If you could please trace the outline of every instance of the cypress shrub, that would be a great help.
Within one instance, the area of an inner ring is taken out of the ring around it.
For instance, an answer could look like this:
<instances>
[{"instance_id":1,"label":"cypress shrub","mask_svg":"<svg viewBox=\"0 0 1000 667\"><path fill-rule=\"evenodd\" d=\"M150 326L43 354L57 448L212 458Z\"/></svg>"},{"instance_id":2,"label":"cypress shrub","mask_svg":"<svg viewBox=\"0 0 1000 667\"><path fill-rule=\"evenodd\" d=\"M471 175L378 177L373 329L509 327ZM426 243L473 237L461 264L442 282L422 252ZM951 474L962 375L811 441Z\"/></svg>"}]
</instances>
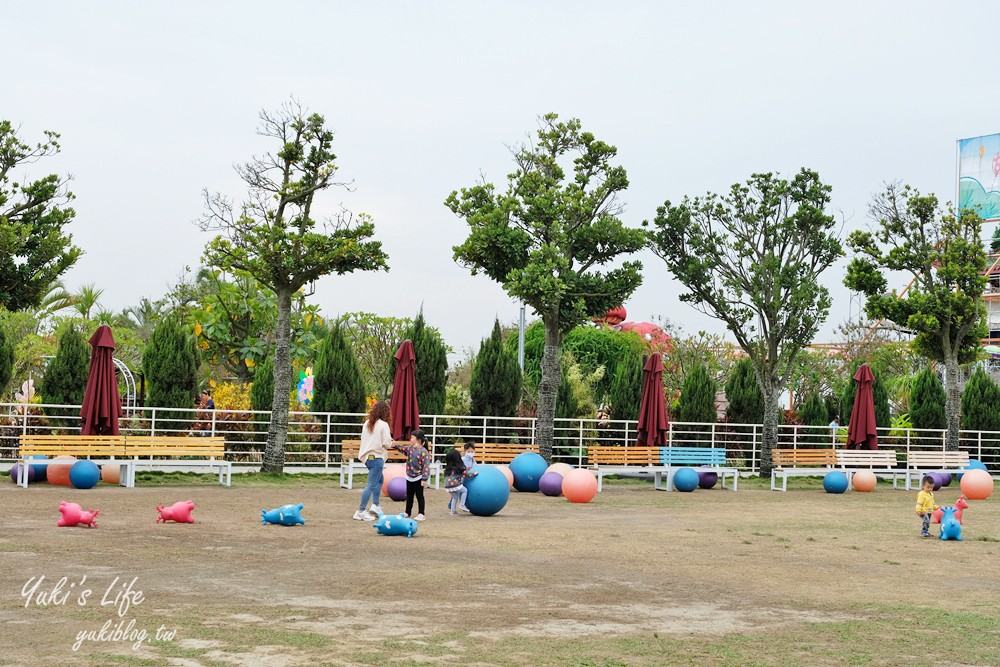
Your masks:
<instances>
[{"instance_id":1,"label":"cypress shrub","mask_svg":"<svg viewBox=\"0 0 1000 667\"><path fill-rule=\"evenodd\" d=\"M64 331L60 337L56 353L46 367L42 382L41 391L44 402L49 404L82 405L89 371L90 347L80 332L73 326ZM53 416L67 416L80 411L66 408L46 408L46 414Z\"/></svg>"},{"instance_id":2,"label":"cypress shrub","mask_svg":"<svg viewBox=\"0 0 1000 667\"><path fill-rule=\"evenodd\" d=\"M677 414L677 420L683 422L699 422L714 423L717 419L716 394L716 385L703 364L698 364L684 379L681 390Z\"/></svg>"},{"instance_id":3,"label":"cypress shrub","mask_svg":"<svg viewBox=\"0 0 1000 667\"><path fill-rule=\"evenodd\" d=\"M734 364L725 386L725 392L728 403L726 414L728 422L738 424L762 424L764 416L764 398L754 373L753 365L749 358L743 357Z\"/></svg>"},{"instance_id":4,"label":"cypress shrub","mask_svg":"<svg viewBox=\"0 0 1000 667\"><path fill-rule=\"evenodd\" d=\"M311 407L313 411L358 413L365 412L365 389L358 362L339 322L331 328L323 339L319 349L314 367L314 393Z\"/></svg>"},{"instance_id":5,"label":"cypress shrub","mask_svg":"<svg viewBox=\"0 0 1000 667\"><path fill-rule=\"evenodd\" d=\"M607 397L610 408L610 417L615 420L637 420L641 403L644 377L642 356L631 353L616 361L614 374L610 381Z\"/></svg>"},{"instance_id":6,"label":"cypress shrub","mask_svg":"<svg viewBox=\"0 0 1000 667\"><path fill-rule=\"evenodd\" d=\"M961 404L962 416L961 424L963 429L982 431L1000 431L1000 388L982 367L977 367L967 382L963 391Z\"/></svg>"},{"instance_id":7,"label":"cypress shrub","mask_svg":"<svg viewBox=\"0 0 1000 667\"><path fill-rule=\"evenodd\" d=\"M475 360L470 381L470 405L472 415L487 417L514 417L521 399L522 385L522 375L516 357L510 353L504 343L499 321L495 320L494 326L490 337L483 340Z\"/></svg>"},{"instance_id":8,"label":"cypress shrub","mask_svg":"<svg viewBox=\"0 0 1000 667\"><path fill-rule=\"evenodd\" d=\"M2 327L0 327L0 392L5 389L12 379L15 356L14 347L8 339Z\"/></svg>"},{"instance_id":9,"label":"cypress shrub","mask_svg":"<svg viewBox=\"0 0 1000 667\"><path fill-rule=\"evenodd\" d=\"M148 386L147 406L161 408L193 408L197 382L198 355L193 337L184 330L176 317L168 317L157 325L143 353L143 370ZM163 427L174 430L187 429L190 425L193 413L167 410L158 414L159 419L170 420Z\"/></svg>"},{"instance_id":10,"label":"cypress shrub","mask_svg":"<svg viewBox=\"0 0 1000 667\"><path fill-rule=\"evenodd\" d=\"M421 414L432 415L443 414L446 401L447 365L447 349L438 332L426 326L422 308L405 336L413 343L415 359L415 368L414 372L418 403ZM391 364L392 376L395 377L396 362L394 358Z\"/></svg>"},{"instance_id":11,"label":"cypress shrub","mask_svg":"<svg viewBox=\"0 0 1000 667\"><path fill-rule=\"evenodd\" d=\"M946 394L939 376L927 365L916 377L910 400L910 419L915 429L946 429Z\"/></svg>"}]
</instances>

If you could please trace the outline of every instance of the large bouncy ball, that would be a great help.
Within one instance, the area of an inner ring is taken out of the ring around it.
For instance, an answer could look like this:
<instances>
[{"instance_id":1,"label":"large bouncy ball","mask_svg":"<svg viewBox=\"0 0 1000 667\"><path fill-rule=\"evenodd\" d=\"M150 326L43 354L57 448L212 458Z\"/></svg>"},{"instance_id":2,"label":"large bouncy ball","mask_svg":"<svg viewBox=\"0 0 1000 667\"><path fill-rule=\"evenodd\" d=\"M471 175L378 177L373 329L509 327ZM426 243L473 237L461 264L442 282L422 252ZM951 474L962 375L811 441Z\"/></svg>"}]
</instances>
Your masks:
<instances>
[{"instance_id":1,"label":"large bouncy ball","mask_svg":"<svg viewBox=\"0 0 1000 667\"><path fill-rule=\"evenodd\" d=\"M852 475L852 484L855 490L859 492L872 492L877 487L877 478L873 471L867 470L861 470Z\"/></svg>"},{"instance_id":2,"label":"large bouncy ball","mask_svg":"<svg viewBox=\"0 0 1000 667\"><path fill-rule=\"evenodd\" d=\"M387 491L386 495L392 500L397 502L406 500L407 486L407 480L401 475L390 480L387 485Z\"/></svg>"},{"instance_id":3,"label":"large bouncy ball","mask_svg":"<svg viewBox=\"0 0 1000 667\"><path fill-rule=\"evenodd\" d=\"M9 473L12 481L16 484L17 483L21 468L26 464L18 463L11 468ZM27 476L29 484L35 481L37 477L35 470L35 466L29 465L27 467Z\"/></svg>"},{"instance_id":4,"label":"large bouncy ball","mask_svg":"<svg viewBox=\"0 0 1000 667\"><path fill-rule=\"evenodd\" d=\"M86 459L75 462L70 468L69 479L72 485L78 489L91 489L100 481L101 475L99 467L92 461Z\"/></svg>"},{"instance_id":5,"label":"large bouncy ball","mask_svg":"<svg viewBox=\"0 0 1000 667\"><path fill-rule=\"evenodd\" d=\"M843 472L835 471L831 471L826 474L823 479L823 485L824 489L827 493L842 494L846 492L849 485L847 477Z\"/></svg>"},{"instance_id":6,"label":"large bouncy ball","mask_svg":"<svg viewBox=\"0 0 1000 667\"><path fill-rule=\"evenodd\" d=\"M31 467L34 472L35 481L46 481L47 477L47 463L31 463ZM41 454L36 454L25 457L34 461L37 460L47 460L49 456Z\"/></svg>"},{"instance_id":7,"label":"large bouncy ball","mask_svg":"<svg viewBox=\"0 0 1000 667\"><path fill-rule=\"evenodd\" d=\"M562 493L570 502L577 503L588 503L596 496L598 489L598 483L594 474L589 470L581 468L577 468L568 473L563 479L562 488Z\"/></svg>"},{"instance_id":8,"label":"large bouncy ball","mask_svg":"<svg viewBox=\"0 0 1000 667\"><path fill-rule=\"evenodd\" d=\"M933 482L933 491L936 491L940 489L942 484L942 479L939 473L935 472L928 472L924 474L924 477L929 477Z\"/></svg>"},{"instance_id":9,"label":"large bouncy ball","mask_svg":"<svg viewBox=\"0 0 1000 667\"><path fill-rule=\"evenodd\" d=\"M495 467L487 465L477 465L475 469L477 474L463 483L467 490L466 506L474 516L490 516L497 513L504 507L510 496L510 485L505 475Z\"/></svg>"},{"instance_id":10,"label":"large bouncy ball","mask_svg":"<svg viewBox=\"0 0 1000 667\"><path fill-rule=\"evenodd\" d=\"M533 452L524 452L514 457L509 466L514 478L514 488L522 492L537 492L539 488L539 482L548 465L543 457Z\"/></svg>"},{"instance_id":11,"label":"large bouncy ball","mask_svg":"<svg viewBox=\"0 0 1000 667\"><path fill-rule=\"evenodd\" d=\"M960 484L962 493L970 500L986 500L993 493L994 482L988 471L977 469L972 469L963 474Z\"/></svg>"},{"instance_id":12,"label":"large bouncy ball","mask_svg":"<svg viewBox=\"0 0 1000 667\"><path fill-rule=\"evenodd\" d=\"M970 459L968 469L970 470L974 469L978 469L988 471L987 467L980 460L974 459ZM963 476L963 473L957 473L956 477L960 482Z\"/></svg>"},{"instance_id":13,"label":"large bouncy ball","mask_svg":"<svg viewBox=\"0 0 1000 667\"><path fill-rule=\"evenodd\" d=\"M698 488L700 481L697 471L691 468L681 468L674 473L673 478L673 485L676 490L683 492L690 492Z\"/></svg>"},{"instance_id":14,"label":"large bouncy ball","mask_svg":"<svg viewBox=\"0 0 1000 667\"><path fill-rule=\"evenodd\" d=\"M70 475L70 471L73 464L77 462L76 457L65 455L60 455L51 460L47 468L47 478L49 483L54 485L71 486Z\"/></svg>"},{"instance_id":15,"label":"large bouncy ball","mask_svg":"<svg viewBox=\"0 0 1000 667\"><path fill-rule=\"evenodd\" d=\"M121 465L113 463L105 463L101 468L101 479L104 483L117 485L120 484L121 478Z\"/></svg>"},{"instance_id":16,"label":"large bouncy ball","mask_svg":"<svg viewBox=\"0 0 1000 667\"><path fill-rule=\"evenodd\" d=\"M710 468L703 468L696 471L699 478L699 488L706 489L711 489L718 483L718 472Z\"/></svg>"},{"instance_id":17,"label":"large bouncy ball","mask_svg":"<svg viewBox=\"0 0 1000 667\"><path fill-rule=\"evenodd\" d=\"M513 474L508 466L503 464L493 466L497 469L507 478L510 488L513 488L514 483L514 479Z\"/></svg>"},{"instance_id":18,"label":"large bouncy ball","mask_svg":"<svg viewBox=\"0 0 1000 667\"><path fill-rule=\"evenodd\" d=\"M949 487L952 482L953 478L952 473L946 472L939 472L937 474L941 480L941 487Z\"/></svg>"},{"instance_id":19,"label":"large bouncy ball","mask_svg":"<svg viewBox=\"0 0 1000 667\"><path fill-rule=\"evenodd\" d=\"M389 495L389 482L394 479L403 477L405 482L405 464L392 464L384 467L383 472L382 495ZM404 485L404 494L405 492L405 484Z\"/></svg>"},{"instance_id":20,"label":"large bouncy ball","mask_svg":"<svg viewBox=\"0 0 1000 667\"><path fill-rule=\"evenodd\" d=\"M551 464L546 470L546 473L550 472L554 472L559 474L560 476L565 477L571 470L572 472L573 467L566 463L559 462Z\"/></svg>"},{"instance_id":21,"label":"large bouncy ball","mask_svg":"<svg viewBox=\"0 0 1000 667\"><path fill-rule=\"evenodd\" d=\"M539 488L544 495L549 496L558 496L562 495L563 475L558 472L552 471L543 474L539 481Z\"/></svg>"}]
</instances>

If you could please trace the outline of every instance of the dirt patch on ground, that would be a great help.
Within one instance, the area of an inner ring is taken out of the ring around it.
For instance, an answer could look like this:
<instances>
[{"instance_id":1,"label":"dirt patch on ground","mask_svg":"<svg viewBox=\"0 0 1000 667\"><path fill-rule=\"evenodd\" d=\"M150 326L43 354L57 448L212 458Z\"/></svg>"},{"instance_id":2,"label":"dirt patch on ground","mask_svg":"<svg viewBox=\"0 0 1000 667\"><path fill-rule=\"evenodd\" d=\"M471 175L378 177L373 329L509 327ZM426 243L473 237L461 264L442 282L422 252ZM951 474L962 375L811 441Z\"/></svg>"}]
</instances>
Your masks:
<instances>
[{"instance_id":1,"label":"dirt patch on ground","mask_svg":"<svg viewBox=\"0 0 1000 667\"><path fill-rule=\"evenodd\" d=\"M863 618L865 604L922 604L947 596L950 607L972 611L996 603L1000 589L1000 544L977 538L1000 538L1000 521L994 500L976 504L966 514L966 541L960 544L918 539L912 494L890 490L833 497L821 492L709 491L687 494L654 492L649 485L611 484L593 504L579 506L533 494L515 494L503 512L489 519L447 516L445 492L429 492L429 519L414 539L379 537L371 527L351 519L360 492L317 487L258 488L242 486L238 478L231 489L207 487L100 488L85 492L41 485L24 490L0 486L0 556L4 562L0 584L0 664L91 664L251 665L366 664L365 652L375 642L408 641L399 649L414 663L461 663L464 641L499 642L518 637L591 638L635 635L710 636ZM73 651L79 633L99 629L108 621L130 620L150 633L143 642L85 640ZM21 591L30 578L44 575L46 591L63 576L74 586L65 604L27 605ZM98 529L56 529L60 499L101 509ZM305 527L261 526L260 509L304 502ZM190 499L196 503L195 525L156 524L154 505ZM98 603L134 579L144 599L119 616L117 605ZM76 604L79 590L94 590L86 604ZM938 502L953 500L959 492L941 491ZM156 641L153 635L161 627L173 637Z\"/></svg>"}]
</instances>

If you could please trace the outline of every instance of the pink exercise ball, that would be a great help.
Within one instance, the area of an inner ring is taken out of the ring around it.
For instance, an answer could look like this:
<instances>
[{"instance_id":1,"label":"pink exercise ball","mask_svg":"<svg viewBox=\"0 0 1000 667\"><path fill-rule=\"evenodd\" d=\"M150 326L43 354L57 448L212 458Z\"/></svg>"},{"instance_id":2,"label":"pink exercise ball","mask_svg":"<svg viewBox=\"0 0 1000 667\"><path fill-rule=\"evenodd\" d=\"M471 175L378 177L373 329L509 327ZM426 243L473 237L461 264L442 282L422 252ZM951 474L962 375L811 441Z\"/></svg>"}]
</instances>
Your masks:
<instances>
[{"instance_id":1,"label":"pink exercise ball","mask_svg":"<svg viewBox=\"0 0 1000 667\"><path fill-rule=\"evenodd\" d=\"M48 465L47 474L48 483L55 485L71 486L70 477L70 470L73 464L77 461L76 457L65 455L60 455L51 460Z\"/></svg>"},{"instance_id":2,"label":"pink exercise ball","mask_svg":"<svg viewBox=\"0 0 1000 667\"><path fill-rule=\"evenodd\" d=\"M393 479L401 477L405 477L405 464L392 464L384 467L383 474L382 495L389 495L388 486L389 482Z\"/></svg>"},{"instance_id":3,"label":"pink exercise ball","mask_svg":"<svg viewBox=\"0 0 1000 667\"><path fill-rule=\"evenodd\" d=\"M120 484L120 479L121 465L112 463L105 463L101 468L101 480L106 483L116 485Z\"/></svg>"},{"instance_id":4,"label":"pink exercise ball","mask_svg":"<svg viewBox=\"0 0 1000 667\"><path fill-rule=\"evenodd\" d=\"M562 492L565 497L570 501L574 503L588 503L596 496L598 488L596 476L590 471L582 468L578 468L573 470L563 478Z\"/></svg>"},{"instance_id":5,"label":"pink exercise ball","mask_svg":"<svg viewBox=\"0 0 1000 667\"><path fill-rule=\"evenodd\" d=\"M513 474L510 469L507 465L500 464L493 466L497 469L507 478L510 488L513 488L513 484L514 480Z\"/></svg>"},{"instance_id":6,"label":"pink exercise ball","mask_svg":"<svg viewBox=\"0 0 1000 667\"><path fill-rule=\"evenodd\" d=\"M872 471L866 470L862 470L855 473L852 477L852 484L855 490L859 492L870 492L876 489L877 483L877 477Z\"/></svg>"},{"instance_id":7,"label":"pink exercise ball","mask_svg":"<svg viewBox=\"0 0 1000 667\"><path fill-rule=\"evenodd\" d=\"M986 500L993 493L994 482L988 471L977 469L973 469L964 473L960 482L961 492L970 500Z\"/></svg>"},{"instance_id":8,"label":"pink exercise ball","mask_svg":"<svg viewBox=\"0 0 1000 667\"><path fill-rule=\"evenodd\" d=\"M550 472L554 472L565 478L567 474L573 470L573 467L565 463L560 462L551 464L547 469L546 473Z\"/></svg>"}]
</instances>

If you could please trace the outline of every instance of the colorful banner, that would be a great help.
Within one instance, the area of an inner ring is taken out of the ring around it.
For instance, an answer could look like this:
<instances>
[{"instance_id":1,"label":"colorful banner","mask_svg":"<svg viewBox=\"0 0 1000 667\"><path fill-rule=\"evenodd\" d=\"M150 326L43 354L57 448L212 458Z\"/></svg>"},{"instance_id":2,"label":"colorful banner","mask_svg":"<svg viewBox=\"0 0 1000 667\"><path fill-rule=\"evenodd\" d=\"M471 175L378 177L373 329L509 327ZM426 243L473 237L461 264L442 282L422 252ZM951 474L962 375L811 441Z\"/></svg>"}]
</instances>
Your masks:
<instances>
[{"instance_id":1,"label":"colorful banner","mask_svg":"<svg viewBox=\"0 0 1000 667\"><path fill-rule=\"evenodd\" d=\"M974 209L986 221L1000 221L1000 133L985 136L959 140L959 210Z\"/></svg>"}]
</instances>

